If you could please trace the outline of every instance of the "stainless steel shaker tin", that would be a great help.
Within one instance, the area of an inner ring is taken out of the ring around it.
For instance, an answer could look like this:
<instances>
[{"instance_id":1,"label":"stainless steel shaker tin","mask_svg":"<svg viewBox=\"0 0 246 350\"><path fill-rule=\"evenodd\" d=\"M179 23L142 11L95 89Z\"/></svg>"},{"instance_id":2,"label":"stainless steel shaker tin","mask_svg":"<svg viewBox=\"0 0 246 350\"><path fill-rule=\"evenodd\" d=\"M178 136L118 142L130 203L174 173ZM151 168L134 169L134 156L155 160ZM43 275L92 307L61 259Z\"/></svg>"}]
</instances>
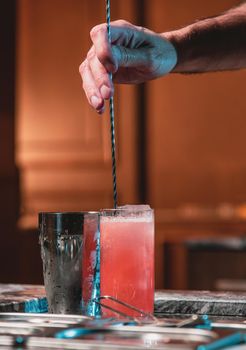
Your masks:
<instances>
[{"instance_id":1,"label":"stainless steel shaker tin","mask_svg":"<svg viewBox=\"0 0 246 350\"><path fill-rule=\"evenodd\" d=\"M41 251L41 255L43 263L43 273L49 311L51 313L76 314L81 314L82 284L82 264L83 236L87 221L94 217L97 221L97 213L89 212L44 212L39 214L39 226Z\"/></svg>"}]
</instances>

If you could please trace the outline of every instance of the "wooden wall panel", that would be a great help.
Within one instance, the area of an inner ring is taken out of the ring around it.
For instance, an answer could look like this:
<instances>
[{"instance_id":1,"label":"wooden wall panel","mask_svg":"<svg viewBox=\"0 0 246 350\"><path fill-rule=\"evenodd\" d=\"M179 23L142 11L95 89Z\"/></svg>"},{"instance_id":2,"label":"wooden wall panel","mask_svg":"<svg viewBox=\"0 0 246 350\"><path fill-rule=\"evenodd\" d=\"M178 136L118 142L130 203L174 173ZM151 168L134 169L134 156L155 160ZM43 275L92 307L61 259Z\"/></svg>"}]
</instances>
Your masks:
<instances>
[{"instance_id":1,"label":"wooden wall panel","mask_svg":"<svg viewBox=\"0 0 246 350\"><path fill-rule=\"evenodd\" d=\"M150 203L156 208L170 207L174 208L188 202L203 206L215 205L221 202L228 202L237 203L245 201L246 197L245 177L246 173L246 140L244 136L246 126L245 79L246 75L245 71L229 72L191 75L172 74L165 78L151 82L148 86L147 102L148 108L148 190ZM226 0L218 2L198 2L193 0L183 1L170 1L154 0L146 3L147 25L158 32L169 30L180 27L202 17L214 15L224 11L239 2L234 0Z\"/></svg>"},{"instance_id":2,"label":"wooden wall panel","mask_svg":"<svg viewBox=\"0 0 246 350\"><path fill-rule=\"evenodd\" d=\"M17 160L21 170L22 216L20 223L23 227L36 226L36 215L38 211L91 210L112 206L111 153L108 112L102 117L98 116L88 104L82 90L78 67L90 46L89 31L94 25L105 21L105 1L57 0L20 0L19 5L18 55L17 118ZM136 185L137 181L136 145L137 122L136 87L120 87L116 93L116 130L119 203L137 202L138 196ZM112 0L112 17L123 17L133 21L136 16L136 1L128 1L122 4Z\"/></svg>"},{"instance_id":3,"label":"wooden wall panel","mask_svg":"<svg viewBox=\"0 0 246 350\"><path fill-rule=\"evenodd\" d=\"M209 230L204 230L206 219L202 218L195 230L184 227L184 223L179 221L178 209L184 207L188 204L194 207L209 208L214 208L224 202L229 203L229 207L246 202L246 140L245 136L246 124L245 83L246 75L245 71L189 75L173 74L147 84L147 129L147 185L148 201L157 211L156 219L157 223L156 238L156 287L163 287L164 279L163 265L164 267L163 243L168 240L176 239L182 241L194 233L198 236L214 236L219 235L219 231L209 224ZM189 0L185 1L159 0L145 1L146 25L157 32L162 32L179 28L200 18L218 14L237 4L238 0L208 1L201 1ZM167 216L163 214L167 208L174 208L171 220L176 229L170 229ZM229 235L236 234L235 225L230 225ZM177 211L175 217L175 207Z\"/></svg>"}]
</instances>

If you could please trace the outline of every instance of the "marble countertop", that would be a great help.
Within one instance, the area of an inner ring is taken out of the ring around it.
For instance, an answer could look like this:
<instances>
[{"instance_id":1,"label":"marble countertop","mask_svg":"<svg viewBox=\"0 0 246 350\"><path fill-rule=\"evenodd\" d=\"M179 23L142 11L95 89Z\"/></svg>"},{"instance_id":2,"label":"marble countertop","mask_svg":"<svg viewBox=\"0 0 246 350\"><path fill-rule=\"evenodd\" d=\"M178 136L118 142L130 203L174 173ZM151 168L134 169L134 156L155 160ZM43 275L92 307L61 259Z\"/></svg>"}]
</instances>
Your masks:
<instances>
[{"instance_id":1,"label":"marble countertop","mask_svg":"<svg viewBox=\"0 0 246 350\"><path fill-rule=\"evenodd\" d=\"M175 315L180 314L199 314L203 315L204 314L216 316L229 316L246 317L246 292L222 292L200 291L184 291L163 290L155 292L155 313L158 317L159 314L171 314Z\"/></svg>"},{"instance_id":2,"label":"marble countertop","mask_svg":"<svg viewBox=\"0 0 246 350\"><path fill-rule=\"evenodd\" d=\"M155 313L157 316L166 315L177 315L204 314L216 316L225 316L246 317L246 292L221 292L199 291L185 291L159 290L155 294ZM0 284L0 312L47 312L47 301L45 295L44 286L30 285Z\"/></svg>"},{"instance_id":3,"label":"marble countertop","mask_svg":"<svg viewBox=\"0 0 246 350\"><path fill-rule=\"evenodd\" d=\"M48 311L47 300L46 301L45 291L43 286L33 285L28 285L6 284L0 284L0 312L31 312L40 313Z\"/></svg>"}]
</instances>

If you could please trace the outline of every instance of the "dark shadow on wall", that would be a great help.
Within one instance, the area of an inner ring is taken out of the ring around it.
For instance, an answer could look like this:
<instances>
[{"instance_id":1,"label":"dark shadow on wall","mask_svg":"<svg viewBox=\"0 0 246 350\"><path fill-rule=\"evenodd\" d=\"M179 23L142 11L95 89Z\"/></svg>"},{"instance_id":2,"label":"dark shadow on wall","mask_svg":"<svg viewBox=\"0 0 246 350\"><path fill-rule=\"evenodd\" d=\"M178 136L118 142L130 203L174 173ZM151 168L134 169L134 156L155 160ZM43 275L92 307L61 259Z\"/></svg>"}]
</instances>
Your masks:
<instances>
[{"instance_id":1,"label":"dark shadow on wall","mask_svg":"<svg viewBox=\"0 0 246 350\"><path fill-rule=\"evenodd\" d=\"M19 212L19 180L18 171L15 164L15 75L16 33L16 0L5 0L0 2L0 194L1 198L0 203L0 283L7 282L16 282L18 273L18 244L19 238L17 235L16 225Z\"/></svg>"}]
</instances>

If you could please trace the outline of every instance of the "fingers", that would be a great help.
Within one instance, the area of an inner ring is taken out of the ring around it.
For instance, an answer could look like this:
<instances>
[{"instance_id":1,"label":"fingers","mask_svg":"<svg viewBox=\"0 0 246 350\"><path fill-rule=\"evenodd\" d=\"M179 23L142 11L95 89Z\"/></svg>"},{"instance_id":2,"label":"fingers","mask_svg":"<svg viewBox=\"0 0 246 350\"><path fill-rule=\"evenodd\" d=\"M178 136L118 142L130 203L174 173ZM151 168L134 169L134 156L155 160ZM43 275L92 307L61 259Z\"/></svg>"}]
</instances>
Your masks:
<instances>
[{"instance_id":1,"label":"fingers","mask_svg":"<svg viewBox=\"0 0 246 350\"><path fill-rule=\"evenodd\" d=\"M83 88L87 97L88 101L93 108L100 114L104 112L104 101L96 85L94 78L87 60L85 60L80 66L80 73L82 78L83 84Z\"/></svg>"},{"instance_id":2,"label":"fingers","mask_svg":"<svg viewBox=\"0 0 246 350\"><path fill-rule=\"evenodd\" d=\"M108 73L103 65L101 64L96 55L94 47L92 47L89 51L86 59L80 66L79 70L82 78L83 84L83 88L85 92L87 98L92 107L100 114L104 112L104 100L109 99L113 94L114 88L113 90L113 85Z\"/></svg>"},{"instance_id":3,"label":"fingers","mask_svg":"<svg viewBox=\"0 0 246 350\"><path fill-rule=\"evenodd\" d=\"M92 47L92 52L88 57L87 59L94 79L94 81L100 93L102 99L109 99L113 94L113 85L109 75L105 68L100 62L97 57Z\"/></svg>"},{"instance_id":4,"label":"fingers","mask_svg":"<svg viewBox=\"0 0 246 350\"><path fill-rule=\"evenodd\" d=\"M107 71L112 73L116 71L117 69L117 63L113 55L111 48L111 44L109 43L107 30L107 26L106 24L102 24L97 26L96 26L92 29L90 33L91 39L93 43L96 54L99 60L106 69Z\"/></svg>"}]
</instances>

